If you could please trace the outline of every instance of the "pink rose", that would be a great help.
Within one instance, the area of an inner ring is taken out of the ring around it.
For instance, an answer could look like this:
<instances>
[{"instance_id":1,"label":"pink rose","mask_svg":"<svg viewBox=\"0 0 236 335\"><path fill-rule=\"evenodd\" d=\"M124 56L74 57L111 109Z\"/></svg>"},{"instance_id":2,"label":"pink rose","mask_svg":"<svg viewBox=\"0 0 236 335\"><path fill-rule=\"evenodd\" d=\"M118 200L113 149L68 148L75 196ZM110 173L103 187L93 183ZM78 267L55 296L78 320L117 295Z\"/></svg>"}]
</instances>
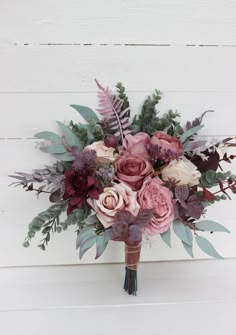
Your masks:
<instances>
[{"instance_id":1,"label":"pink rose","mask_svg":"<svg viewBox=\"0 0 236 335\"><path fill-rule=\"evenodd\" d=\"M162 131L158 131L156 132L155 132L150 141L150 144L155 146L156 145L158 146L160 151L157 158L165 161L169 161L175 159L177 159L182 153L182 144L180 140L175 137L169 135ZM152 151L152 146L150 146L150 151Z\"/></svg>"},{"instance_id":2,"label":"pink rose","mask_svg":"<svg viewBox=\"0 0 236 335\"><path fill-rule=\"evenodd\" d=\"M130 152L131 154L138 155L142 156L144 158L148 158L149 156L147 149L147 146L150 142L150 136L147 134L143 132L140 132L134 135L129 135L131 134L126 135L124 139L122 144L124 148Z\"/></svg>"},{"instance_id":3,"label":"pink rose","mask_svg":"<svg viewBox=\"0 0 236 335\"><path fill-rule=\"evenodd\" d=\"M142 185L145 178L152 174L153 170L153 168L149 161L144 159L139 156L135 155L128 155L130 156L122 155L115 163L115 167L117 176L119 180L124 182L128 184L135 191L140 189Z\"/></svg>"},{"instance_id":4,"label":"pink rose","mask_svg":"<svg viewBox=\"0 0 236 335\"><path fill-rule=\"evenodd\" d=\"M89 198L87 201L94 211L95 211L98 218L106 229L114 223L114 218L118 210L127 210L135 216L138 214L140 207L137 201L137 193L131 190L129 186L122 183L119 184L114 184L113 186L104 188L104 192L99 195L99 200Z\"/></svg>"},{"instance_id":5,"label":"pink rose","mask_svg":"<svg viewBox=\"0 0 236 335\"><path fill-rule=\"evenodd\" d=\"M162 182L157 176L144 184L142 188L138 194L138 203L142 209L151 209L153 213L153 216L149 224L144 227L143 231L150 235L153 235L163 233L168 230L174 219L174 204L173 195L171 191L167 187L163 186Z\"/></svg>"}]
</instances>

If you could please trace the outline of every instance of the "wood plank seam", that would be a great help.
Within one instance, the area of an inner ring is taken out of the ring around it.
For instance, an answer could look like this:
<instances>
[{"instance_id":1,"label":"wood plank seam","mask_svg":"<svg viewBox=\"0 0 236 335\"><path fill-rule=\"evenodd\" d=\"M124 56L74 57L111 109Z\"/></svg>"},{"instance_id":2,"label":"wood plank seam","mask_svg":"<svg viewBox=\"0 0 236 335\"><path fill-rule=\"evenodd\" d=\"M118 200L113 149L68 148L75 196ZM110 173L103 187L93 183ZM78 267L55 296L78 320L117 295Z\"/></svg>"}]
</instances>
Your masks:
<instances>
[{"instance_id":1,"label":"wood plank seam","mask_svg":"<svg viewBox=\"0 0 236 335\"><path fill-rule=\"evenodd\" d=\"M79 42L71 43L50 43L52 42L44 43L18 43L14 42L16 43L0 43L1 46L54 46L87 46L85 47L92 46L114 46L118 47L116 46L126 47L124 46L133 47L180 47L178 46L187 47L236 47L236 45L234 44L183 44L156 43L89 43L91 42L85 43L77 43Z\"/></svg>"}]
</instances>

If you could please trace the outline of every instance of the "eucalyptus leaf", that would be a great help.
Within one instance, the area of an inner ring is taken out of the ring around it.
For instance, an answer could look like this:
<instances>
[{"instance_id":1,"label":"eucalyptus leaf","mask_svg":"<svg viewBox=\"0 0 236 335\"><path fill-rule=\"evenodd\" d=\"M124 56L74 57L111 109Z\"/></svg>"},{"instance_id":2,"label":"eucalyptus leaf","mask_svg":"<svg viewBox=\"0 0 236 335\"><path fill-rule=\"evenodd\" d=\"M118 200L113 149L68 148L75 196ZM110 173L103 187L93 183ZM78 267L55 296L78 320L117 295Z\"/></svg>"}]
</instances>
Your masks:
<instances>
[{"instance_id":1,"label":"eucalyptus leaf","mask_svg":"<svg viewBox=\"0 0 236 335\"><path fill-rule=\"evenodd\" d=\"M65 224L68 225L73 225L77 223L78 221L78 219L76 213L77 209L76 209L72 211L70 215L68 215L65 221Z\"/></svg>"},{"instance_id":2,"label":"eucalyptus leaf","mask_svg":"<svg viewBox=\"0 0 236 335\"><path fill-rule=\"evenodd\" d=\"M114 235L113 234L113 229L111 228L107 229L106 229L104 233L104 237L106 242L107 242L112 239Z\"/></svg>"},{"instance_id":3,"label":"eucalyptus leaf","mask_svg":"<svg viewBox=\"0 0 236 335\"><path fill-rule=\"evenodd\" d=\"M82 147L81 143L79 139L73 132L71 129L62 123L58 121L57 122L65 136L67 142L70 147L76 147L82 149Z\"/></svg>"},{"instance_id":4,"label":"eucalyptus leaf","mask_svg":"<svg viewBox=\"0 0 236 335\"><path fill-rule=\"evenodd\" d=\"M205 231L220 232L225 232L230 233L230 232L227 228L220 224L216 222L208 220L203 220L205 221L196 222L195 224L197 228Z\"/></svg>"},{"instance_id":5,"label":"eucalyptus leaf","mask_svg":"<svg viewBox=\"0 0 236 335\"><path fill-rule=\"evenodd\" d=\"M182 243L185 249L189 255L193 258L194 258L192 247L192 244L191 246L187 244L183 241L182 242Z\"/></svg>"},{"instance_id":6,"label":"eucalyptus leaf","mask_svg":"<svg viewBox=\"0 0 236 335\"><path fill-rule=\"evenodd\" d=\"M222 259L224 258L216 251L216 250L210 242L205 238L201 236L195 236L195 238L196 242L200 249L208 255L215 258Z\"/></svg>"},{"instance_id":7,"label":"eucalyptus leaf","mask_svg":"<svg viewBox=\"0 0 236 335\"><path fill-rule=\"evenodd\" d=\"M48 140L54 143L61 144L62 142L62 140L60 136L55 133L48 131L43 131L45 132L41 132L34 135L36 138L41 139Z\"/></svg>"},{"instance_id":8,"label":"eucalyptus leaf","mask_svg":"<svg viewBox=\"0 0 236 335\"><path fill-rule=\"evenodd\" d=\"M52 154L54 157L61 161L65 161L67 162L74 161L75 158L71 153L67 152L63 154Z\"/></svg>"},{"instance_id":9,"label":"eucalyptus leaf","mask_svg":"<svg viewBox=\"0 0 236 335\"><path fill-rule=\"evenodd\" d=\"M82 229L79 233L77 237L76 244L76 249L77 249L87 240L91 237L93 236L97 236L95 230L94 232L94 228L90 226L91 227L86 227Z\"/></svg>"},{"instance_id":10,"label":"eucalyptus leaf","mask_svg":"<svg viewBox=\"0 0 236 335\"><path fill-rule=\"evenodd\" d=\"M97 259L102 255L106 248L108 243L105 238L105 234L101 234L97 236L96 245L96 254L95 259Z\"/></svg>"},{"instance_id":11,"label":"eucalyptus leaf","mask_svg":"<svg viewBox=\"0 0 236 335\"><path fill-rule=\"evenodd\" d=\"M203 125L199 125L197 126L196 126L192 128L188 129L190 130L185 131L183 135L181 135L180 140L183 143L190 137L196 133L205 126Z\"/></svg>"},{"instance_id":12,"label":"eucalyptus leaf","mask_svg":"<svg viewBox=\"0 0 236 335\"><path fill-rule=\"evenodd\" d=\"M95 235L92 235L80 245L79 257L81 260L86 251L90 249L96 242L97 238L97 237L96 233Z\"/></svg>"},{"instance_id":13,"label":"eucalyptus leaf","mask_svg":"<svg viewBox=\"0 0 236 335\"><path fill-rule=\"evenodd\" d=\"M184 225L181 221L177 220L173 223L173 229L175 233L182 241L191 246L192 246L192 232L188 226Z\"/></svg>"},{"instance_id":14,"label":"eucalyptus leaf","mask_svg":"<svg viewBox=\"0 0 236 335\"><path fill-rule=\"evenodd\" d=\"M171 248L172 248L171 241L171 235L170 228L165 232L160 234L160 236L165 243Z\"/></svg>"},{"instance_id":15,"label":"eucalyptus leaf","mask_svg":"<svg viewBox=\"0 0 236 335\"><path fill-rule=\"evenodd\" d=\"M97 122L99 121L99 119L97 115L93 110L88 107L80 105L76 105L72 104L73 105L69 105L81 114L80 115L89 123L92 121Z\"/></svg>"},{"instance_id":16,"label":"eucalyptus leaf","mask_svg":"<svg viewBox=\"0 0 236 335\"><path fill-rule=\"evenodd\" d=\"M52 144L52 145L45 147L41 147L40 150L51 154L63 154L67 152L67 151L63 145L61 144Z\"/></svg>"},{"instance_id":17,"label":"eucalyptus leaf","mask_svg":"<svg viewBox=\"0 0 236 335\"><path fill-rule=\"evenodd\" d=\"M35 231L40 231L45 222L45 221L42 220L38 217L36 217L29 223L28 228L30 232L31 230L37 232Z\"/></svg>"},{"instance_id":18,"label":"eucalyptus leaf","mask_svg":"<svg viewBox=\"0 0 236 335\"><path fill-rule=\"evenodd\" d=\"M98 222L98 218L97 218L96 214L95 214L88 216L84 221L85 223L90 224L94 224Z\"/></svg>"}]
</instances>

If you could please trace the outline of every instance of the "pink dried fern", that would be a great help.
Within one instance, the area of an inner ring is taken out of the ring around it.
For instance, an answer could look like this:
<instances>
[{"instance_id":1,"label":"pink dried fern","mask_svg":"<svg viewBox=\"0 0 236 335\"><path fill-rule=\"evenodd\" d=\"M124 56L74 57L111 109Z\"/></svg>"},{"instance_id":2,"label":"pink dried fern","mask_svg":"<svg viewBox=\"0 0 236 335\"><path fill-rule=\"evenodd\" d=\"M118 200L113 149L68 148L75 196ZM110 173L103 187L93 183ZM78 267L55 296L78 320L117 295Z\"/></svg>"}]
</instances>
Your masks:
<instances>
[{"instance_id":1,"label":"pink dried fern","mask_svg":"<svg viewBox=\"0 0 236 335\"><path fill-rule=\"evenodd\" d=\"M121 140L122 139L132 131L129 128L130 125L129 120L129 111L130 111L129 107L122 109L124 101L111 92L110 87L105 88L95 79L97 85L99 89L98 96L98 106L97 110L109 124L111 130L115 132L115 136L121 136Z\"/></svg>"}]
</instances>

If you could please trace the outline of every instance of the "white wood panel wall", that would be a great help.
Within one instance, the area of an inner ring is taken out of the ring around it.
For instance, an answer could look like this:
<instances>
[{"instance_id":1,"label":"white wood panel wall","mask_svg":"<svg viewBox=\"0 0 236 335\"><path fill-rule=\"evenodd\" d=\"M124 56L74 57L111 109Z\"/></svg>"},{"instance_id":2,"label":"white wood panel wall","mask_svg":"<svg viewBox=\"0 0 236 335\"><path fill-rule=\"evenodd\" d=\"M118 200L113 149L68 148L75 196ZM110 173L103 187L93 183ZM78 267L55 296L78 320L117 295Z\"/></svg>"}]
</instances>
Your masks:
<instances>
[{"instance_id":1,"label":"white wood panel wall","mask_svg":"<svg viewBox=\"0 0 236 335\"><path fill-rule=\"evenodd\" d=\"M94 78L98 79L104 84L114 86L117 81L122 81L128 90L133 114L138 112L145 97L156 88L162 90L164 94L158 109L164 112L170 108L179 110L185 120L198 116L205 110L214 109L216 113L207 115L205 128L201 134L219 137L235 134L236 54L236 0L200 0L196 1L178 0L89 0L85 1L79 0L0 0L0 147L1 158L0 171L0 266L46 265L63 264L78 264L78 256L75 250L75 236L73 229L55 237L50 244L47 253L40 252L34 242L30 250L20 247L27 230L27 225L32 217L47 206L46 198L37 201L35 197L18 189L9 188L7 175L15 170L25 171L48 164L52 159L36 150L37 143L32 138L35 133L44 129L56 130L55 120L77 120L78 116L68 105L74 103L96 107L96 89ZM230 202L219 204L218 208L210 210L208 217L223 223L230 229L232 233L211 236L211 240L224 257L236 257L236 230L234 209L236 203L235 199ZM143 251L143 260L175 260L188 258L179 241L174 238L173 249L168 249L158 238L153 243L151 249L146 246ZM99 262L123 261L122 246L113 243ZM93 250L85 258L83 262L93 262ZM200 251L195 250L196 258L206 258Z\"/></svg>"}]
</instances>

